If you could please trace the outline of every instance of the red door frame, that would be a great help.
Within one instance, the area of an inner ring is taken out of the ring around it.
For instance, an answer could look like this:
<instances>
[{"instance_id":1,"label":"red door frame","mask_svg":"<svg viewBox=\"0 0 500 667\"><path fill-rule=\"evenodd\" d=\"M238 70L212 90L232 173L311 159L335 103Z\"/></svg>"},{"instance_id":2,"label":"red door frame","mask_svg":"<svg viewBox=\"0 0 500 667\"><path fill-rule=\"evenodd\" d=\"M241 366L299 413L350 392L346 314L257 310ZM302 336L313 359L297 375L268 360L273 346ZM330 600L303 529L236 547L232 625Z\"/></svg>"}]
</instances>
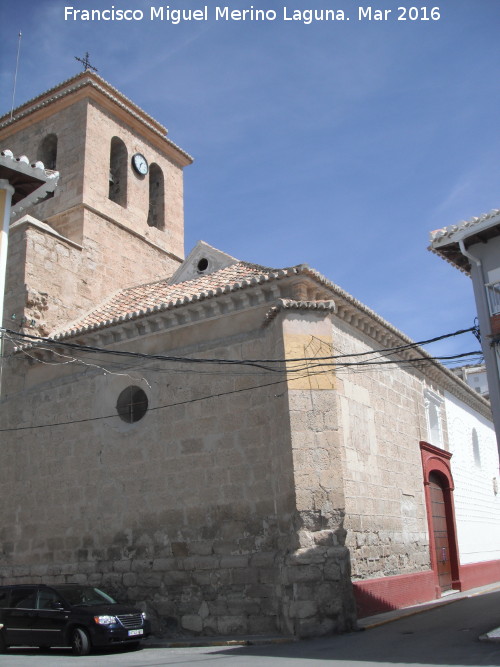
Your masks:
<instances>
[{"instance_id":1,"label":"red door frame","mask_svg":"<svg viewBox=\"0 0 500 667\"><path fill-rule=\"evenodd\" d=\"M432 511L429 476L433 472L438 474L441 480L443 489L450 554L450 558L452 581L452 589L462 590L462 584L460 579L459 556L453 495L454 485L450 463L452 454L421 440L420 445L422 459L424 482L425 498L427 513L429 536L431 567L436 576L436 589L437 597L441 597L441 590L438 583L436 553L434 542L434 534L432 522Z\"/></svg>"}]
</instances>

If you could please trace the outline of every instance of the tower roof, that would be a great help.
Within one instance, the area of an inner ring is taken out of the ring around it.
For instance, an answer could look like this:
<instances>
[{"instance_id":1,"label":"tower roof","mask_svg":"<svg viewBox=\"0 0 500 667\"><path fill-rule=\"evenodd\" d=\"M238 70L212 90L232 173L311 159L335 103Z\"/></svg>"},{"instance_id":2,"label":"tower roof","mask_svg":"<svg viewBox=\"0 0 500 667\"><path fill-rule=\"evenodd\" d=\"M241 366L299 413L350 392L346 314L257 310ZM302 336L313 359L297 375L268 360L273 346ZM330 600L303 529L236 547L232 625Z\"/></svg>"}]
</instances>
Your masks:
<instances>
[{"instance_id":1,"label":"tower roof","mask_svg":"<svg viewBox=\"0 0 500 667\"><path fill-rule=\"evenodd\" d=\"M168 138L166 128L96 73L86 70L44 92L14 109L12 114L8 113L0 117L0 137L12 125L27 122L32 122L33 115L44 114L52 105L67 106L77 98L89 97L125 121L130 121L131 117L142 125L143 129L152 134L152 139L161 137L162 142L169 152L184 166L192 163L193 158Z\"/></svg>"}]
</instances>

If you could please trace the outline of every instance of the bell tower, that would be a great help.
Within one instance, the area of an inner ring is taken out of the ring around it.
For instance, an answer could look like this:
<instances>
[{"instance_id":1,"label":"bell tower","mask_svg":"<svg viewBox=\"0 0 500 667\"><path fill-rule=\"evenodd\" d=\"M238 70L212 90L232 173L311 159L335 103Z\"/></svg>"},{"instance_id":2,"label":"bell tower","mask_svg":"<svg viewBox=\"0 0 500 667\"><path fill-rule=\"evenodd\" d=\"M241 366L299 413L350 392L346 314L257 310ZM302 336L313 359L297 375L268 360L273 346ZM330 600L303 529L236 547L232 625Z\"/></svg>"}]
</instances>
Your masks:
<instances>
[{"instance_id":1,"label":"bell tower","mask_svg":"<svg viewBox=\"0 0 500 667\"><path fill-rule=\"evenodd\" d=\"M60 174L59 185L53 195L22 212L12 223L8 265L5 321L8 328L12 318L27 331L45 335L68 323L120 288L164 278L174 273L184 258L183 170L193 159L169 139L165 128L95 73L87 70L15 109L12 120L9 115L0 118L0 149L9 149L16 155L26 154L32 161L41 160L48 169L57 169Z\"/></svg>"}]
</instances>

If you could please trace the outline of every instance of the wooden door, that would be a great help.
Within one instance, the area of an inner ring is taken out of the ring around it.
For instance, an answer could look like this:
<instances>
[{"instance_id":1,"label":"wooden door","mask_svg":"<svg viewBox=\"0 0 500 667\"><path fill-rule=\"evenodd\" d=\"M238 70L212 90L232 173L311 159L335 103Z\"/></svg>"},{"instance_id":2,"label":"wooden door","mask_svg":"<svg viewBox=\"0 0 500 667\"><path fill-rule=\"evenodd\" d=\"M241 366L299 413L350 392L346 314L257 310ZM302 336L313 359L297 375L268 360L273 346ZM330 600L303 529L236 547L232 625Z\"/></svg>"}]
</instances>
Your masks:
<instances>
[{"instance_id":1,"label":"wooden door","mask_svg":"<svg viewBox=\"0 0 500 667\"><path fill-rule=\"evenodd\" d=\"M433 539L436 558L437 570L439 585L442 591L450 590L452 587L452 578L449 541L448 536L446 505L442 482L438 474L430 473L429 480L432 514Z\"/></svg>"}]
</instances>

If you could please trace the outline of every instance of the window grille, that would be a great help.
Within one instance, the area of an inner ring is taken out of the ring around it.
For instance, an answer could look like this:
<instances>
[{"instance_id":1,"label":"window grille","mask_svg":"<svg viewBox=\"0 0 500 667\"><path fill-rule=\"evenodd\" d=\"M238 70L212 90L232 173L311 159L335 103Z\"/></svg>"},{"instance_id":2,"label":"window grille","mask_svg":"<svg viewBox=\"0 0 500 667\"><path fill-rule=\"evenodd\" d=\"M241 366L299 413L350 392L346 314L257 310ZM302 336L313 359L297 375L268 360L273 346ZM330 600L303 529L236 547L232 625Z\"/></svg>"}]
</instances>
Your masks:
<instances>
[{"instance_id":1,"label":"window grille","mask_svg":"<svg viewBox=\"0 0 500 667\"><path fill-rule=\"evenodd\" d=\"M133 423L138 421L143 418L147 411L148 407L148 400L147 396L143 390L136 386L129 386L121 392L118 398L116 407L118 414L122 420L128 423Z\"/></svg>"},{"instance_id":2,"label":"window grille","mask_svg":"<svg viewBox=\"0 0 500 667\"><path fill-rule=\"evenodd\" d=\"M499 314L500 312L500 281L494 283L490 283L486 285L487 291L490 310L490 315Z\"/></svg>"}]
</instances>

